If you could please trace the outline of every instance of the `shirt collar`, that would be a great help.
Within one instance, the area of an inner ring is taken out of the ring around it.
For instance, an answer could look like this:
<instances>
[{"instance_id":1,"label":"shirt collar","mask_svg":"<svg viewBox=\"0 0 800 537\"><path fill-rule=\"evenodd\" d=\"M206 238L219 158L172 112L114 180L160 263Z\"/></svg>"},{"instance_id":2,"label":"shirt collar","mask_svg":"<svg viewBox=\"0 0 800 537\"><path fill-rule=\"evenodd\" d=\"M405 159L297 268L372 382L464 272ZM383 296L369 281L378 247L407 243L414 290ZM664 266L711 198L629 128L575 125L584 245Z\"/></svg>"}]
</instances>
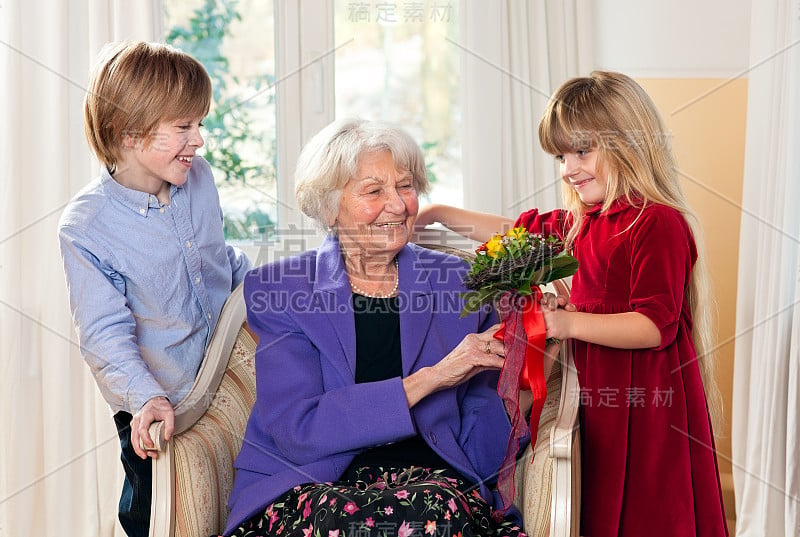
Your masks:
<instances>
[{"instance_id":1,"label":"shirt collar","mask_svg":"<svg viewBox=\"0 0 800 537\"><path fill-rule=\"evenodd\" d=\"M107 192L126 207L143 217L147 217L149 209L159 209L162 205L155 195L144 192L131 189L120 184L113 178L105 167L104 167L101 173L101 183ZM178 187L170 184L170 195L172 198Z\"/></svg>"}]
</instances>

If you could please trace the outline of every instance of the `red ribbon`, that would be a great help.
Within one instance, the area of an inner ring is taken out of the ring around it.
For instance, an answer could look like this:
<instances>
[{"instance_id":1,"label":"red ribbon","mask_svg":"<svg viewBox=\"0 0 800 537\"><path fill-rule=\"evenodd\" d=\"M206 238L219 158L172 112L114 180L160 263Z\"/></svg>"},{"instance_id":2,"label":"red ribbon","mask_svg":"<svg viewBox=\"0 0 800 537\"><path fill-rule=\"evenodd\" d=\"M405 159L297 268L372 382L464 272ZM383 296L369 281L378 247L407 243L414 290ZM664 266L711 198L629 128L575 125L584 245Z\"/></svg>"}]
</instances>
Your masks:
<instances>
[{"instance_id":1,"label":"red ribbon","mask_svg":"<svg viewBox=\"0 0 800 537\"><path fill-rule=\"evenodd\" d=\"M540 305L542 294L538 287L534 287L532 295L522 296L515 292L508 292L501 296L497 307L502 323L494 337L504 343L505 361L499 380L497 391L503 400L507 412L511 420L512 429L504 459L499 472L497 485L505 510L513 502L515 489L514 478L519 442L529 431L535 431L547 394L543 368L546 339L546 328ZM531 389L533 398L530 421L530 428L522 418L519 406L519 393L521 389Z\"/></svg>"}]
</instances>

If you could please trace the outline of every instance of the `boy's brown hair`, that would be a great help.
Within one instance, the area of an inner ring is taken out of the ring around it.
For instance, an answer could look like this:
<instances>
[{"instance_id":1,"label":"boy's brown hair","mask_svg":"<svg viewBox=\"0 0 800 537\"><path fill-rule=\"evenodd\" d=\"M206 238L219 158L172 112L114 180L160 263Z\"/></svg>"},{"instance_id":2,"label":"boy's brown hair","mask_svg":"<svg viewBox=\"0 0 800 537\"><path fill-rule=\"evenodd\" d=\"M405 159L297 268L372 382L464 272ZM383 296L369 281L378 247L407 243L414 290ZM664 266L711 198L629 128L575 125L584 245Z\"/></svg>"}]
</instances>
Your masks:
<instances>
[{"instance_id":1,"label":"boy's brown hair","mask_svg":"<svg viewBox=\"0 0 800 537\"><path fill-rule=\"evenodd\" d=\"M157 43L127 41L119 43L110 43L103 48L91 73L84 105L84 126L88 143L100 161L113 173L121 156L125 136L150 144L152 134L160 122L183 118L192 119L205 116L208 112L212 96L211 81L206 71L200 63L189 55L170 46Z\"/></svg>"}]
</instances>

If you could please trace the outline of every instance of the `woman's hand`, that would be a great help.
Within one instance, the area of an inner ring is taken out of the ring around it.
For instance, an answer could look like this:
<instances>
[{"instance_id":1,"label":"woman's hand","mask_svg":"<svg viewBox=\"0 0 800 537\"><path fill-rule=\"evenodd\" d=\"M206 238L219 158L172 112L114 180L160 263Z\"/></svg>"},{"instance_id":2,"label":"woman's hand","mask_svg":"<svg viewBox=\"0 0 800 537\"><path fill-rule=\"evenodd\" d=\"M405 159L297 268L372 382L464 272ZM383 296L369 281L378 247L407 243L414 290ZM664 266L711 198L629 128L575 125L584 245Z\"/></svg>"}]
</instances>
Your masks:
<instances>
[{"instance_id":1,"label":"woman's hand","mask_svg":"<svg viewBox=\"0 0 800 537\"><path fill-rule=\"evenodd\" d=\"M468 334L453 350L434 366L423 368L403 380L410 408L416 405L421 399L434 392L459 385L483 371L502 368L504 362L503 343L493 337L500 325L498 324L479 334Z\"/></svg>"},{"instance_id":2,"label":"woman's hand","mask_svg":"<svg viewBox=\"0 0 800 537\"><path fill-rule=\"evenodd\" d=\"M439 389L444 389L458 385L468 380L480 372L491 369L501 369L504 362L504 346L502 341L497 340L493 337L500 325L493 325L489 330L479 334L469 334L446 356L432 368L438 382Z\"/></svg>"}]
</instances>

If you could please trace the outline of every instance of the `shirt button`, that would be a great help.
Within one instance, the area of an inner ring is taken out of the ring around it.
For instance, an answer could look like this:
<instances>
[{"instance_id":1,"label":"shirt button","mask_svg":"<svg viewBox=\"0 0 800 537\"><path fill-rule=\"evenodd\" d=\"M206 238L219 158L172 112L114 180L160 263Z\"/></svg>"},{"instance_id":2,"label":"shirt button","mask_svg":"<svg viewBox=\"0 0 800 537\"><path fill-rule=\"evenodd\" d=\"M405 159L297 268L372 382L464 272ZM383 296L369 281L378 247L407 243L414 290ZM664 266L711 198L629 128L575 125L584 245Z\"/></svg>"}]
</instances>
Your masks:
<instances>
[{"instance_id":1,"label":"shirt button","mask_svg":"<svg viewBox=\"0 0 800 537\"><path fill-rule=\"evenodd\" d=\"M146 211L146 209L144 208L140 208L139 211L140 214L144 215Z\"/></svg>"},{"instance_id":2,"label":"shirt button","mask_svg":"<svg viewBox=\"0 0 800 537\"><path fill-rule=\"evenodd\" d=\"M207 317L210 321L212 317L212 315L210 313L208 315L207 313Z\"/></svg>"},{"instance_id":3,"label":"shirt button","mask_svg":"<svg viewBox=\"0 0 800 537\"><path fill-rule=\"evenodd\" d=\"M165 211L165 210L162 206L159 210L159 212L163 214Z\"/></svg>"},{"instance_id":4,"label":"shirt button","mask_svg":"<svg viewBox=\"0 0 800 537\"><path fill-rule=\"evenodd\" d=\"M196 277L195 280L195 282L199 284L201 280L201 278L200 277Z\"/></svg>"},{"instance_id":5,"label":"shirt button","mask_svg":"<svg viewBox=\"0 0 800 537\"><path fill-rule=\"evenodd\" d=\"M192 243L191 241L187 241L186 244L187 248L191 248L192 247Z\"/></svg>"}]
</instances>

